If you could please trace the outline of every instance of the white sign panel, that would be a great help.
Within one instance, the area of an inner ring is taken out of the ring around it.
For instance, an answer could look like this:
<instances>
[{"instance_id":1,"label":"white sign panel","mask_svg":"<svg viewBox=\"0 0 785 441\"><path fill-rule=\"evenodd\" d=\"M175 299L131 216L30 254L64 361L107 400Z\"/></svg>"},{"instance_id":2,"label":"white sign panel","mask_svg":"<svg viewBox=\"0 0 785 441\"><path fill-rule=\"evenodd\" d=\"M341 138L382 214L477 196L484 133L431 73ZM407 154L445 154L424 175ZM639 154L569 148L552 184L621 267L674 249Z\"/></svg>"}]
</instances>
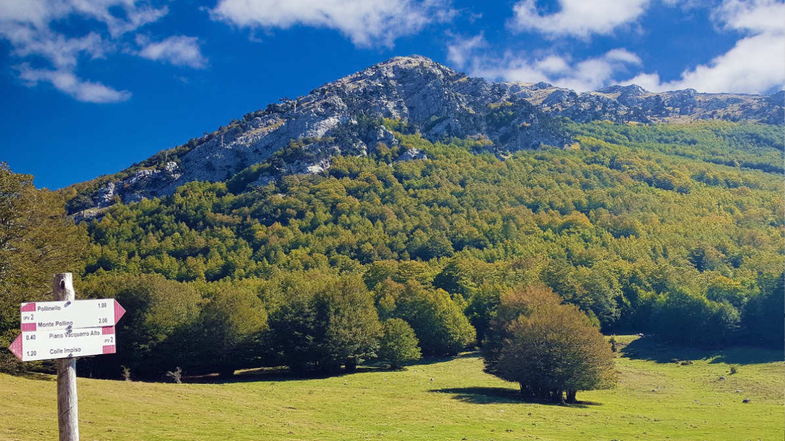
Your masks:
<instances>
[{"instance_id":1,"label":"white sign panel","mask_svg":"<svg viewBox=\"0 0 785 441\"><path fill-rule=\"evenodd\" d=\"M116 350L115 326L85 328L69 330L53 330L26 332L21 333L9 348L21 361L31 361L108 354L113 354Z\"/></svg>"},{"instance_id":2,"label":"white sign panel","mask_svg":"<svg viewBox=\"0 0 785 441\"><path fill-rule=\"evenodd\" d=\"M37 302L25 303L21 304L21 328L22 332L63 330L81 328L114 326L126 311L113 299L93 299L88 300Z\"/></svg>"}]
</instances>

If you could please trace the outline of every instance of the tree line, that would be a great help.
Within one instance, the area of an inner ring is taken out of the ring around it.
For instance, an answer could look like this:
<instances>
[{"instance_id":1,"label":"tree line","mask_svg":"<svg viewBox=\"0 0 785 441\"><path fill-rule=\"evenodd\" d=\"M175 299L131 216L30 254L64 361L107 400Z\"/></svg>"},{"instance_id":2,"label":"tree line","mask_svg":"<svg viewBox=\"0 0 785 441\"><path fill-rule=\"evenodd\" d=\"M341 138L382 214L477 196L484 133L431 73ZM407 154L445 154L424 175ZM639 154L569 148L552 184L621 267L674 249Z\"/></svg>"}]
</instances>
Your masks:
<instances>
[{"instance_id":1,"label":"tree line","mask_svg":"<svg viewBox=\"0 0 785 441\"><path fill-rule=\"evenodd\" d=\"M2 259L17 259L15 276L3 275L2 284L15 295L2 298L0 322L6 337L18 328L18 301L45 299L49 276L70 268L83 276L76 286L80 296L115 297L130 311L122 323L119 355L82 362L94 376L116 377L124 367L140 378L156 378L178 366L190 373L219 372L260 365L288 365L295 371L351 369L361 360L378 360L397 367L416 355L450 355L476 344L492 349L494 336L527 336L531 327L566 320L607 332L648 332L678 343L707 346L737 343L782 346L782 323L783 213L782 174L748 164L773 162L782 155L781 128L714 122L681 126L636 126L602 123L568 125L578 143L568 150L547 148L513 153L499 160L485 140L452 140L432 144L415 133L396 131L397 146L378 145L368 157L337 157L323 176L284 176L263 187L248 188L249 178L217 183L189 182L170 196L112 207L101 218L74 226L64 217L62 197L76 197L67 190L57 193L32 189L32 181L3 168L3 202L11 222L26 222L26 210L44 212L58 232L52 234L65 245L49 255L51 267L31 259L28 268L50 272L36 279L23 276L26 260L4 248ZM534 287L554 292L560 307L528 308L501 324L499 317L512 293ZM546 378L541 385L525 386L528 394L571 397L571 387L553 388ZM429 160L393 162L408 147L424 150ZM50 200L38 207L18 205L23 190ZM490 372L505 365L488 354ZM608 380L599 373L593 380L598 387ZM391 130L400 129L400 123L386 121ZM19 284L23 280L38 280L36 286ZM296 158L298 144L285 154ZM29 222L25 234L38 234Z\"/></svg>"}]
</instances>

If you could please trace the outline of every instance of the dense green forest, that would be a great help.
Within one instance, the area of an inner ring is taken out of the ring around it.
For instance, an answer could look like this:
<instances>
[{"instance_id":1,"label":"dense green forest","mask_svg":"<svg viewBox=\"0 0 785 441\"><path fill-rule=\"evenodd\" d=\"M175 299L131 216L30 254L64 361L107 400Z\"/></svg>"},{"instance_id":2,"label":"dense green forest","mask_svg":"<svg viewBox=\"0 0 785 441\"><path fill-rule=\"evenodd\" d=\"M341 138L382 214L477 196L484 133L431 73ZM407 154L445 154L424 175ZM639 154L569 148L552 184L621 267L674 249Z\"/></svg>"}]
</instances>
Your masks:
<instances>
[{"instance_id":1,"label":"dense green forest","mask_svg":"<svg viewBox=\"0 0 785 441\"><path fill-rule=\"evenodd\" d=\"M450 354L483 341L503 293L540 282L583 311L604 333L647 332L675 342L697 345L719 345L731 343L782 345L785 202L783 198L783 127L717 122L677 125L573 124L564 127L577 142L571 147L500 153L485 139L455 139L433 144L394 120L382 122L397 133L398 147L379 145L366 157L336 157L324 174L283 176L264 187L248 187L258 176L303 153L298 143L222 183L190 182L170 196L110 208L102 218L78 225L89 238L78 294L93 297L117 297L130 313L121 323L119 356L82 361L97 376L119 376L123 366L139 377L155 377L180 365L188 372L230 371L243 366L285 364L298 371L316 365L329 371L373 358L384 333L384 320L403 319L414 330L423 354ZM402 149L420 148L430 159L395 162Z\"/></svg>"}]
</instances>

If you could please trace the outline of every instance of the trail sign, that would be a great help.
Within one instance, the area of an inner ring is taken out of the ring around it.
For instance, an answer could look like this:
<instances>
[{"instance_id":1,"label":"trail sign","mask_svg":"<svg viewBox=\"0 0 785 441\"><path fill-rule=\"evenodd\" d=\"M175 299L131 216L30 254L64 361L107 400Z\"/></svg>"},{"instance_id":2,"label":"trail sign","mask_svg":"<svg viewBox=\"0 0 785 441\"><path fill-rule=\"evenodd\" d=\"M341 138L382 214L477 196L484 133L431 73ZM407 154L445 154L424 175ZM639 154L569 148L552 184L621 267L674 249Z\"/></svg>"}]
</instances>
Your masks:
<instances>
[{"instance_id":1,"label":"trail sign","mask_svg":"<svg viewBox=\"0 0 785 441\"><path fill-rule=\"evenodd\" d=\"M78 300L22 303L20 307L22 332L8 349L22 361L29 361L64 358L68 358L115 353L115 325L125 312L121 305L113 299L92 299L90 300Z\"/></svg>"},{"instance_id":2,"label":"trail sign","mask_svg":"<svg viewBox=\"0 0 785 441\"><path fill-rule=\"evenodd\" d=\"M80 328L69 330L55 330L24 332L18 336L9 348L21 361L28 361L89 356L115 353L115 329L113 325L108 327Z\"/></svg>"},{"instance_id":3,"label":"trail sign","mask_svg":"<svg viewBox=\"0 0 785 441\"><path fill-rule=\"evenodd\" d=\"M59 437L60 441L79 441L77 384L76 379L76 357L116 353L116 343L114 326L126 311L113 299L75 300L72 273L61 273L54 276L52 288L55 301L22 303L20 307L21 317L21 333L8 349L22 361L54 359L57 372L57 400Z\"/></svg>"},{"instance_id":4,"label":"trail sign","mask_svg":"<svg viewBox=\"0 0 785 441\"><path fill-rule=\"evenodd\" d=\"M63 330L82 328L103 327L115 325L126 311L113 299L92 299L90 300L58 301L22 303L20 308L21 312L21 332Z\"/></svg>"}]
</instances>

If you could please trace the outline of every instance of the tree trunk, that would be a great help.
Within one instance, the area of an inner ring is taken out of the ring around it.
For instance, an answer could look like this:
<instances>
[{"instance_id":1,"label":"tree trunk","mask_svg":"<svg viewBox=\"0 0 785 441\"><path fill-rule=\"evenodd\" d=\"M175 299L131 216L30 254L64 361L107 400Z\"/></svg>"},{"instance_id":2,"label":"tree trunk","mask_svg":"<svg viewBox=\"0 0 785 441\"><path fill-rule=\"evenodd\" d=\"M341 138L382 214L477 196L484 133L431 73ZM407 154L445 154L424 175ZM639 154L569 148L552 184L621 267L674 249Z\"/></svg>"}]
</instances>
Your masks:
<instances>
[{"instance_id":1,"label":"tree trunk","mask_svg":"<svg viewBox=\"0 0 785 441\"><path fill-rule=\"evenodd\" d=\"M348 372L355 372L357 368L357 364L358 364L356 359L352 359L354 360L347 360L345 363L345 371Z\"/></svg>"},{"instance_id":2,"label":"tree trunk","mask_svg":"<svg viewBox=\"0 0 785 441\"><path fill-rule=\"evenodd\" d=\"M577 391L573 390L568 390L567 393L567 403L568 403L572 404L577 402L576 397Z\"/></svg>"}]
</instances>

